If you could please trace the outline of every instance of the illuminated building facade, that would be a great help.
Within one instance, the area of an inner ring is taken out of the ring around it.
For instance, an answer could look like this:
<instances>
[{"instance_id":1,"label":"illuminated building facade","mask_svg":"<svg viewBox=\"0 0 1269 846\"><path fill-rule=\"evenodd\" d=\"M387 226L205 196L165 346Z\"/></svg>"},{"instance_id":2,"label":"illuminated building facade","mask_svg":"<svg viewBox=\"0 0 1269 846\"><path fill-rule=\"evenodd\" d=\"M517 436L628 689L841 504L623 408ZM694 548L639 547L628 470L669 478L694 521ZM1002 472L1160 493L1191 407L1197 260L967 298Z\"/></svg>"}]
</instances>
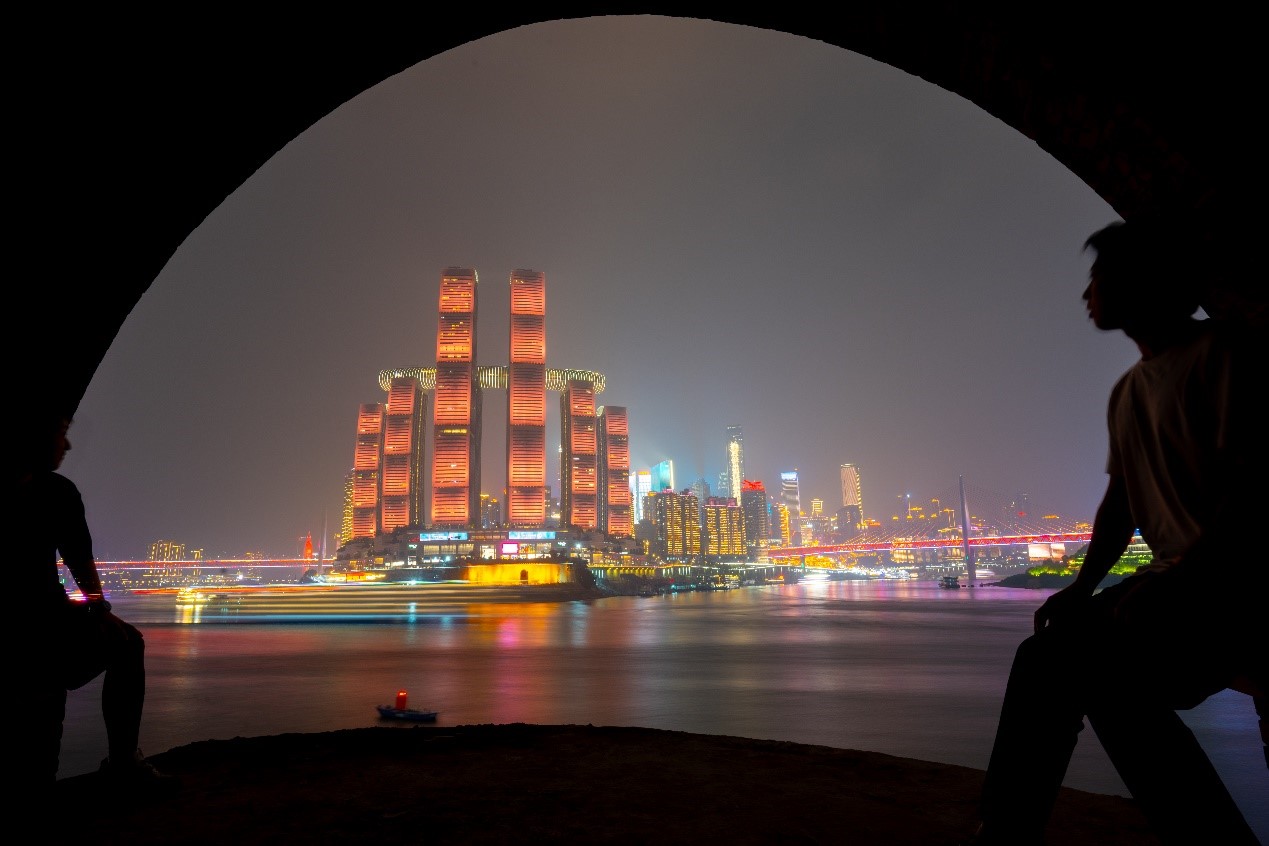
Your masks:
<instances>
[{"instance_id":1,"label":"illuminated building facade","mask_svg":"<svg viewBox=\"0 0 1269 846\"><path fill-rule=\"evenodd\" d=\"M772 509L772 515L774 519L773 534L772 540L777 541L780 546L792 546L792 532L793 528L789 508L782 503L775 503Z\"/></svg>"},{"instance_id":2,"label":"illuminated building facade","mask_svg":"<svg viewBox=\"0 0 1269 846\"><path fill-rule=\"evenodd\" d=\"M650 470L642 469L630 474L630 488L632 496L633 522L636 524L645 518L644 503L646 496L652 492L652 479Z\"/></svg>"},{"instance_id":3,"label":"illuminated building facade","mask_svg":"<svg viewBox=\"0 0 1269 846\"><path fill-rule=\"evenodd\" d=\"M650 468L652 491L657 492L676 489L673 460L667 459Z\"/></svg>"},{"instance_id":4,"label":"illuminated building facade","mask_svg":"<svg viewBox=\"0 0 1269 846\"><path fill-rule=\"evenodd\" d=\"M340 527L338 535L338 542L341 547L353 539L353 507L354 469L345 474L342 496L342 505Z\"/></svg>"},{"instance_id":5,"label":"illuminated building facade","mask_svg":"<svg viewBox=\"0 0 1269 846\"><path fill-rule=\"evenodd\" d=\"M592 530L598 526L597 503L597 449L595 391L592 383L582 380L570 380L561 398L561 525Z\"/></svg>"},{"instance_id":6,"label":"illuminated building facade","mask_svg":"<svg viewBox=\"0 0 1269 846\"><path fill-rule=\"evenodd\" d=\"M650 494L657 536L651 548L655 554L667 559L683 561L698 557L701 553L700 509L697 498L688 489L678 493L668 489Z\"/></svg>"},{"instance_id":7,"label":"illuminated building facade","mask_svg":"<svg viewBox=\"0 0 1269 846\"><path fill-rule=\"evenodd\" d=\"M480 519L482 529L495 529L502 526L502 510L499 500L487 494L481 494Z\"/></svg>"},{"instance_id":8,"label":"illuminated building facade","mask_svg":"<svg viewBox=\"0 0 1269 846\"><path fill-rule=\"evenodd\" d=\"M739 499L743 487L744 473L743 442L741 427L737 425L726 426L727 439L726 474L728 483L726 492L728 496Z\"/></svg>"},{"instance_id":9,"label":"illuminated building facade","mask_svg":"<svg viewBox=\"0 0 1269 846\"><path fill-rule=\"evenodd\" d=\"M839 530L845 530L849 528L862 528L864 520L862 505L862 485L859 465L844 463L840 467L843 515L850 526L843 526L839 517Z\"/></svg>"},{"instance_id":10,"label":"illuminated building facade","mask_svg":"<svg viewBox=\"0 0 1269 846\"><path fill-rule=\"evenodd\" d=\"M545 332L545 274L529 270L516 270L510 276L510 361L508 370L507 467L507 524L513 527L542 527L546 521L546 355Z\"/></svg>"},{"instance_id":11,"label":"illuminated building facade","mask_svg":"<svg viewBox=\"0 0 1269 846\"><path fill-rule=\"evenodd\" d=\"M440 285L435 398L434 409L431 524L435 526L474 526L479 519L481 399L476 363L476 306L478 278L474 269L451 267L443 271Z\"/></svg>"},{"instance_id":12,"label":"illuminated building facade","mask_svg":"<svg viewBox=\"0 0 1269 846\"><path fill-rule=\"evenodd\" d=\"M604 406L598 410L597 419L598 442L597 449L598 477L598 527L607 534L626 537L631 536L633 532L631 493L628 482L630 471L627 408L619 406Z\"/></svg>"},{"instance_id":13,"label":"illuminated building facade","mask_svg":"<svg viewBox=\"0 0 1269 846\"><path fill-rule=\"evenodd\" d=\"M740 504L744 515L746 553L755 560L767 547L769 539L768 503L764 484L760 481L742 480Z\"/></svg>"},{"instance_id":14,"label":"illuminated building facade","mask_svg":"<svg viewBox=\"0 0 1269 846\"><path fill-rule=\"evenodd\" d=\"M376 535L379 524L379 512L380 478L385 406L381 403L363 403L359 408L353 469L352 514L352 539L372 538Z\"/></svg>"},{"instance_id":15,"label":"illuminated building facade","mask_svg":"<svg viewBox=\"0 0 1269 846\"><path fill-rule=\"evenodd\" d=\"M747 556L744 513L742 508L733 497L711 497L705 501L702 511L704 551L706 556L721 560L741 560Z\"/></svg>"},{"instance_id":16,"label":"illuminated building facade","mask_svg":"<svg viewBox=\"0 0 1269 846\"><path fill-rule=\"evenodd\" d=\"M423 492L424 442L426 412L426 398L417 379L408 375L393 380L389 390L385 416L381 481L380 532L387 533L401 527L421 525L425 513Z\"/></svg>"},{"instance_id":17,"label":"illuminated building facade","mask_svg":"<svg viewBox=\"0 0 1269 846\"><path fill-rule=\"evenodd\" d=\"M801 514L799 475L796 469L792 471L781 472L781 503L790 509L791 517L798 518Z\"/></svg>"}]
</instances>

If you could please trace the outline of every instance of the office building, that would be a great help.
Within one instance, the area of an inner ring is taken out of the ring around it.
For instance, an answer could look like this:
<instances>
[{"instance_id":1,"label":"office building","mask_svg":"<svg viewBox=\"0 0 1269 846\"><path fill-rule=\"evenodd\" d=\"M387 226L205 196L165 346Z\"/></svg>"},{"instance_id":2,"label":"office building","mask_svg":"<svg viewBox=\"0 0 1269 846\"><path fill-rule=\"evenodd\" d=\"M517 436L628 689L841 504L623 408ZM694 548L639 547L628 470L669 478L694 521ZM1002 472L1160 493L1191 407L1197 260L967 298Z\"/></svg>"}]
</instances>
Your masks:
<instances>
[{"instance_id":1,"label":"office building","mask_svg":"<svg viewBox=\"0 0 1269 846\"><path fill-rule=\"evenodd\" d=\"M593 384L584 380L570 380L561 396L561 525L583 529L594 529L598 526L597 507L597 450L595 392Z\"/></svg>"},{"instance_id":2,"label":"office building","mask_svg":"<svg viewBox=\"0 0 1269 846\"><path fill-rule=\"evenodd\" d=\"M862 487L860 466L849 463L845 463L840 466L840 471L843 512L839 512L839 531L845 532L851 529L861 529L864 521ZM842 525L842 516L845 520L848 525Z\"/></svg>"},{"instance_id":3,"label":"office building","mask_svg":"<svg viewBox=\"0 0 1269 846\"><path fill-rule=\"evenodd\" d=\"M481 494L480 519L480 529L497 529L502 527L502 509L499 500L487 494Z\"/></svg>"},{"instance_id":4,"label":"office building","mask_svg":"<svg viewBox=\"0 0 1269 846\"><path fill-rule=\"evenodd\" d=\"M352 532L353 539L375 537L379 526L379 505L384 415L384 405L380 403L363 403L359 408L353 470L352 503L353 507Z\"/></svg>"},{"instance_id":5,"label":"office building","mask_svg":"<svg viewBox=\"0 0 1269 846\"><path fill-rule=\"evenodd\" d=\"M726 468L727 484L725 494L738 500L743 489L744 471L743 440L741 427L737 425L726 426L727 443L726 448Z\"/></svg>"},{"instance_id":6,"label":"office building","mask_svg":"<svg viewBox=\"0 0 1269 846\"><path fill-rule=\"evenodd\" d=\"M789 508L791 517L795 519L802 515L801 506L798 470L781 472L781 495L780 500L782 504Z\"/></svg>"},{"instance_id":7,"label":"office building","mask_svg":"<svg viewBox=\"0 0 1269 846\"><path fill-rule=\"evenodd\" d=\"M644 510L644 502L647 495L652 492L652 478L650 470L642 469L630 474L630 485L632 496L633 522L636 524L647 516Z\"/></svg>"},{"instance_id":8,"label":"office building","mask_svg":"<svg viewBox=\"0 0 1269 846\"><path fill-rule=\"evenodd\" d=\"M633 534L631 495L628 482L630 473L629 466L628 421L627 408L618 406L605 406L598 409L597 420L598 442L597 446L598 482L597 500L599 529L610 535L627 537Z\"/></svg>"},{"instance_id":9,"label":"office building","mask_svg":"<svg viewBox=\"0 0 1269 846\"><path fill-rule=\"evenodd\" d=\"M476 315L478 278L474 269L451 267L443 271L440 285L433 429L433 457L431 522L434 526L471 527L479 521L481 397L476 365Z\"/></svg>"},{"instance_id":10,"label":"office building","mask_svg":"<svg viewBox=\"0 0 1269 846\"><path fill-rule=\"evenodd\" d=\"M677 489L675 482L674 464L672 460L667 459L653 466L650 471L651 475L652 491L657 492Z\"/></svg>"},{"instance_id":11,"label":"office building","mask_svg":"<svg viewBox=\"0 0 1269 846\"><path fill-rule=\"evenodd\" d=\"M421 525L424 518L423 472L426 399L417 378L403 375L393 380L389 389L385 415L381 480L380 531L387 534L400 527Z\"/></svg>"},{"instance_id":12,"label":"office building","mask_svg":"<svg viewBox=\"0 0 1269 846\"><path fill-rule=\"evenodd\" d=\"M745 543L747 555L754 560L761 556L767 547L770 540L767 495L764 484L760 481L742 480L740 504L744 517Z\"/></svg>"},{"instance_id":13,"label":"office building","mask_svg":"<svg viewBox=\"0 0 1269 846\"><path fill-rule=\"evenodd\" d=\"M345 475L342 491L342 505L340 527L337 538L338 545L343 546L353 539L353 506L354 470L350 469Z\"/></svg>"},{"instance_id":14,"label":"office building","mask_svg":"<svg viewBox=\"0 0 1269 846\"><path fill-rule=\"evenodd\" d=\"M508 369L507 432L507 521L509 526L519 528L542 527L546 521L545 493L546 480L546 355L545 332L545 277L541 272L519 269L510 276L510 361Z\"/></svg>"}]
</instances>

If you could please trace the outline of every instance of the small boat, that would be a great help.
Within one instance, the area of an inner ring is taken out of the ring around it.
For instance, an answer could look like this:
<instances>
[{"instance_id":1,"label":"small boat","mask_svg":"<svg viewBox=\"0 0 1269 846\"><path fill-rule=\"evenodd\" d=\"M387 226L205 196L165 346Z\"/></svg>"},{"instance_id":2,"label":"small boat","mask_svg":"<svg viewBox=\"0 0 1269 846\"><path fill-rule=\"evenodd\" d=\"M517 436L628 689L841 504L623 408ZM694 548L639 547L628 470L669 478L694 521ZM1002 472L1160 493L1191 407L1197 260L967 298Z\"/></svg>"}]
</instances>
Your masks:
<instances>
[{"instance_id":1,"label":"small boat","mask_svg":"<svg viewBox=\"0 0 1269 846\"><path fill-rule=\"evenodd\" d=\"M386 719L416 722L432 722L436 720L438 715L437 711L420 710L408 707L408 695L406 690L398 690L394 705L381 705L375 706L381 718Z\"/></svg>"},{"instance_id":2,"label":"small boat","mask_svg":"<svg viewBox=\"0 0 1269 846\"><path fill-rule=\"evenodd\" d=\"M939 581L939 587L946 589L959 589L961 586L957 577L949 575L942 577Z\"/></svg>"}]
</instances>

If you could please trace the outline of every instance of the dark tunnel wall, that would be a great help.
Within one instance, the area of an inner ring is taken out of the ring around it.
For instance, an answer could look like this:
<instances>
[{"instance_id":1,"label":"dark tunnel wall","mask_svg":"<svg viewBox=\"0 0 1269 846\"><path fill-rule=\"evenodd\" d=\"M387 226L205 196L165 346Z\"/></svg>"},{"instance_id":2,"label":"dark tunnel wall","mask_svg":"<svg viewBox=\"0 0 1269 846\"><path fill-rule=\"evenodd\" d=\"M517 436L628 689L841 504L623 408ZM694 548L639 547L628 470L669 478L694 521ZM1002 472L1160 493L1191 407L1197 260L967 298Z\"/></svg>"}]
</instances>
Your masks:
<instances>
[{"instance_id":1,"label":"dark tunnel wall","mask_svg":"<svg viewBox=\"0 0 1269 846\"><path fill-rule=\"evenodd\" d=\"M363 7L327 19L265 22L242 14L185 9L163 19L101 13L18 20L11 29L19 45L11 117L18 214L7 356L21 402L75 407L124 319L187 235L275 152L334 108L393 74L462 43L525 24L602 13L549 2L527 11L446 12L445 17L395 16ZM1197 211L1233 268L1248 258L1250 224L1242 216L1259 183L1248 126L1254 118L1249 24L1227 6L1207 4L1176 17L1154 19L1079 1L1044 14L992 10L983 4L874 4L816 13L777 9L720 12L705 4L610 4L600 7L610 14L665 14L764 27L831 43L895 66L963 96L1026 135L1075 173L1124 217L1159 207ZM1261 283L1216 270L1247 308L1264 300Z\"/></svg>"}]
</instances>

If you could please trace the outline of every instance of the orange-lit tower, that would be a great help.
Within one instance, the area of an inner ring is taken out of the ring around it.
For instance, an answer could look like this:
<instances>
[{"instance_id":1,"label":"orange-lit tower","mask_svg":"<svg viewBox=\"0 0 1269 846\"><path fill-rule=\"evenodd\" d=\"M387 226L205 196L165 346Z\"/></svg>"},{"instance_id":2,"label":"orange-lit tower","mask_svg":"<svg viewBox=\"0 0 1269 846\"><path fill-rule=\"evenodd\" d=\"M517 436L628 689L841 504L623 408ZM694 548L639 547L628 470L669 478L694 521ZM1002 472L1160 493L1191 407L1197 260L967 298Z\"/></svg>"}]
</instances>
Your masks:
<instances>
[{"instance_id":1,"label":"orange-lit tower","mask_svg":"<svg viewBox=\"0 0 1269 846\"><path fill-rule=\"evenodd\" d=\"M541 272L517 269L510 276L510 361L508 371L507 467L507 524L512 527L542 526L545 522L546 448L546 419L545 277Z\"/></svg>"},{"instance_id":2,"label":"orange-lit tower","mask_svg":"<svg viewBox=\"0 0 1269 846\"><path fill-rule=\"evenodd\" d=\"M426 399L418 379L409 375L392 379L388 394L383 451L380 529L388 534L399 527L422 525L424 515L422 477Z\"/></svg>"},{"instance_id":3,"label":"orange-lit tower","mask_svg":"<svg viewBox=\"0 0 1269 846\"><path fill-rule=\"evenodd\" d=\"M627 408L618 406L603 406L598 413L598 526L609 535L630 536L633 531L632 523Z\"/></svg>"},{"instance_id":4,"label":"orange-lit tower","mask_svg":"<svg viewBox=\"0 0 1269 846\"><path fill-rule=\"evenodd\" d=\"M440 285L435 400L431 519L432 525L472 527L478 525L480 484L480 425L481 397L476 365L476 299L478 278L474 269L451 267L443 271Z\"/></svg>"},{"instance_id":5,"label":"orange-lit tower","mask_svg":"<svg viewBox=\"0 0 1269 846\"><path fill-rule=\"evenodd\" d=\"M372 538L376 535L379 519L379 483L381 467L384 408L382 403L366 403L359 406L356 446L354 459L352 500L353 512L352 538Z\"/></svg>"},{"instance_id":6,"label":"orange-lit tower","mask_svg":"<svg viewBox=\"0 0 1269 846\"><path fill-rule=\"evenodd\" d=\"M566 526L576 526L583 529L594 529L597 525L596 438L595 386L589 381L573 379L568 381L561 397L561 523Z\"/></svg>"}]
</instances>

